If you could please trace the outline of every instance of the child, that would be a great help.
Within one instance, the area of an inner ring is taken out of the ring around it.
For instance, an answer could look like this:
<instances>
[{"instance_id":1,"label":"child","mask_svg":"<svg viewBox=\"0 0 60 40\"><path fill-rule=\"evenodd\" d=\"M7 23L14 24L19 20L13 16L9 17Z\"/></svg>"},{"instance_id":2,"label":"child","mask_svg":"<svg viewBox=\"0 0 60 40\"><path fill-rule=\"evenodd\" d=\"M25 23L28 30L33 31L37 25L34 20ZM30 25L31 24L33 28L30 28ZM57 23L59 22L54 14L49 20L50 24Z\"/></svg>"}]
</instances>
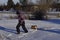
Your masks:
<instances>
[{"instance_id":1,"label":"child","mask_svg":"<svg viewBox=\"0 0 60 40\"><path fill-rule=\"evenodd\" d=\"M20 30L19 28L21 25L26 34L28 31L25 26L25 23L24 18L25 20L24 16L20 10L19 9L16 13L18 17L18 23L16 27L17 34L20 34Z\"/></svg>"}]
</instances>

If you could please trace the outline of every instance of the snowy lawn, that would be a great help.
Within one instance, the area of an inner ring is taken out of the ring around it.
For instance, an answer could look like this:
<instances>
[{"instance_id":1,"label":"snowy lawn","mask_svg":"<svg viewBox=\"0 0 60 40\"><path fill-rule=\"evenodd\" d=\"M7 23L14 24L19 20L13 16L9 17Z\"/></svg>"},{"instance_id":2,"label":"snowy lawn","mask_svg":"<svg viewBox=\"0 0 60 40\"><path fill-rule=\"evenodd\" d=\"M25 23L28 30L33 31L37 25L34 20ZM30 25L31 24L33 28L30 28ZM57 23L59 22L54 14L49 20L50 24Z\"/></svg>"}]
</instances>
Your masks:
<instances>
[{"instance_id":1,"label":"snowy lawn","mask_svg":"<svg viewBox=\"0 0 60 40\"><path fill-rule=\"evenodd\" d=\"M25 24L27 29L28 29L29 32L28 33L24 33L23 29L21 28L20 27L21 33L22 34L17 35L16 32L16 28L15 28L18 22L18 20L17 19L7 20L0 20L0 40L60 40L60 17L59 19L55 19L45 20L25 20ZM31 25L37 25L37 30L31 30Z\"/></svg>"}]
</instances>

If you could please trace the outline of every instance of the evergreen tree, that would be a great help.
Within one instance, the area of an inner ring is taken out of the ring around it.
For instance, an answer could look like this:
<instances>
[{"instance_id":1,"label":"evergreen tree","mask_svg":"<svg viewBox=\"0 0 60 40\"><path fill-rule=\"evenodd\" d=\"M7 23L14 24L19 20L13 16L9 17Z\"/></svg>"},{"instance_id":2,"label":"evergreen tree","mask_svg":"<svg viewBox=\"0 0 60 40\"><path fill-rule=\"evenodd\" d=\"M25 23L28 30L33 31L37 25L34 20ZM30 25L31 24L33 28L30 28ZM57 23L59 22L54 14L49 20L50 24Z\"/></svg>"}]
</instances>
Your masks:
<instances>
[{"instance_id":1,"label":"evergreen tree","mask_svg":"<svg viewBox=\"0 0 60 40\"><path fill-rule=\"evenodd\" d=\"M22 5L26 5L27 4L27 0L19 0Z\"/></svg>"},{"instance_id":2,"label":"evergreen tree","mask_svg":"<svg viewBox=\"0 0 60 40\"><path fill-rule=\"evenodd\" d=\"M1 4L0 9L0 11L3 11L3 6Z\"/></svg>"},{"instance_id":3,"label":"evergreen tree","mask_svg":"<svg viewBox=\"0 0 60 40\"><path fill-rule=\"evenodd\" d=\"M18 9L20 9L20 4L18 2L15 6L16 11Z\"/></svg>"},{"instance_id":4,"label":"evergreen tree","mask_svg":"<svg viewBox=\"0 0 60 40\"><path fill-rule=\"evenodd\" d=\"M7 9L7 5L4 4L3 9L6 10Z\"/></svg>"},{"instance_id":5,"label":"evergreen tree","mask_svg":"<svg viewBox=\"0 0 60 40\"><path fill-rule=\"evenodd\" d=\"M15 4L14 3L12 0L8 0L7 5L8 9L13 8Z\"/></svg>"}]
</instances>

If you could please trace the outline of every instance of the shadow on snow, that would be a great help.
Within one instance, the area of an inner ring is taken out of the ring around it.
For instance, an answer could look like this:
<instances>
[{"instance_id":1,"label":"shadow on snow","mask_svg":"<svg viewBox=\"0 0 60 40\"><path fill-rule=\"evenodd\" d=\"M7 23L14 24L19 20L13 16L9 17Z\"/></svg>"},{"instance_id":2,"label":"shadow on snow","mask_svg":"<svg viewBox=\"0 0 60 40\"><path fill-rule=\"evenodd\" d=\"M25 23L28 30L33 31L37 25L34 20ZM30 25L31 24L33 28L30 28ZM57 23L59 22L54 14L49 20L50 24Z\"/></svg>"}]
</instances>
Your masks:
<instances>
[{"instance_id":1,"label":"shadow on snow","mask_svg":"<svg viewBox=\"0 0 60 40\"><path fill-rule=\"evenodd\" d=\"M37 30L45 31L50 32L56 33L60 34L60 29L47 29L41 28L37 28Z\"/></svg>"},{"instance_id":2,"label":"shadow on snow","mask_svg":"<svg viewBox=\"0 0 60 40\"><path fill-rule=\"evenodd\" d=\"M48 20L42 20L44 21L51 22L56 24L60 24L60 19L50 19Z\"/></svg>"},{"instance_id":3,"label":"shadow on snow","mask_svg":"<svg viewBox=\"0 0 60 40\"><path fill-rule=\"evenodd\" d=\"M0 30L1 30L12 33L16 34L16 30L12 29L10 29L0 26ZM23 32L22 30L21 32Z\"/></svg>"}]
</instances>

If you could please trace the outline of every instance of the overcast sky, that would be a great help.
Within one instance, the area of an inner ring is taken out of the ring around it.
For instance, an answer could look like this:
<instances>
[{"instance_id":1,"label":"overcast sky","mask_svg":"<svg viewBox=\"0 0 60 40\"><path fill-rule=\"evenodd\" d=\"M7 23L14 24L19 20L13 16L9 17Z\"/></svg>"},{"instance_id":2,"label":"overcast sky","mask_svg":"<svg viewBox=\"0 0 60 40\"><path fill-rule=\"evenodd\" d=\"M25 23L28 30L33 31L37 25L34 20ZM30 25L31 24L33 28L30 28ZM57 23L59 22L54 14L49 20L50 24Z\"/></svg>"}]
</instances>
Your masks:
<instances>
[{"instance_id":1,"label":"overcast sky","mask_svg":"<svg viewBox=\"0 0 60 40\"><path fill-rule=\"evenodd\" d=\"M5 4L6 5L8 0L0 0L0 5L3 4ZM18 0L13 0L15 4L20 1ZM36 0L30 0L31 2L36 3Z\"/></svg>"},{"instance_id":2,"label":"overcast sky","mask_svg":"<svg viewBox=\"0 0 60 40\"><path fill-rule=\"evenodd\" d=\"M7 1L9 0L0 0L0 5L3 4L7 4ZM13 0L15 4L16 3L20 1L19 0Z\"/></svg>"}]
</instances>

